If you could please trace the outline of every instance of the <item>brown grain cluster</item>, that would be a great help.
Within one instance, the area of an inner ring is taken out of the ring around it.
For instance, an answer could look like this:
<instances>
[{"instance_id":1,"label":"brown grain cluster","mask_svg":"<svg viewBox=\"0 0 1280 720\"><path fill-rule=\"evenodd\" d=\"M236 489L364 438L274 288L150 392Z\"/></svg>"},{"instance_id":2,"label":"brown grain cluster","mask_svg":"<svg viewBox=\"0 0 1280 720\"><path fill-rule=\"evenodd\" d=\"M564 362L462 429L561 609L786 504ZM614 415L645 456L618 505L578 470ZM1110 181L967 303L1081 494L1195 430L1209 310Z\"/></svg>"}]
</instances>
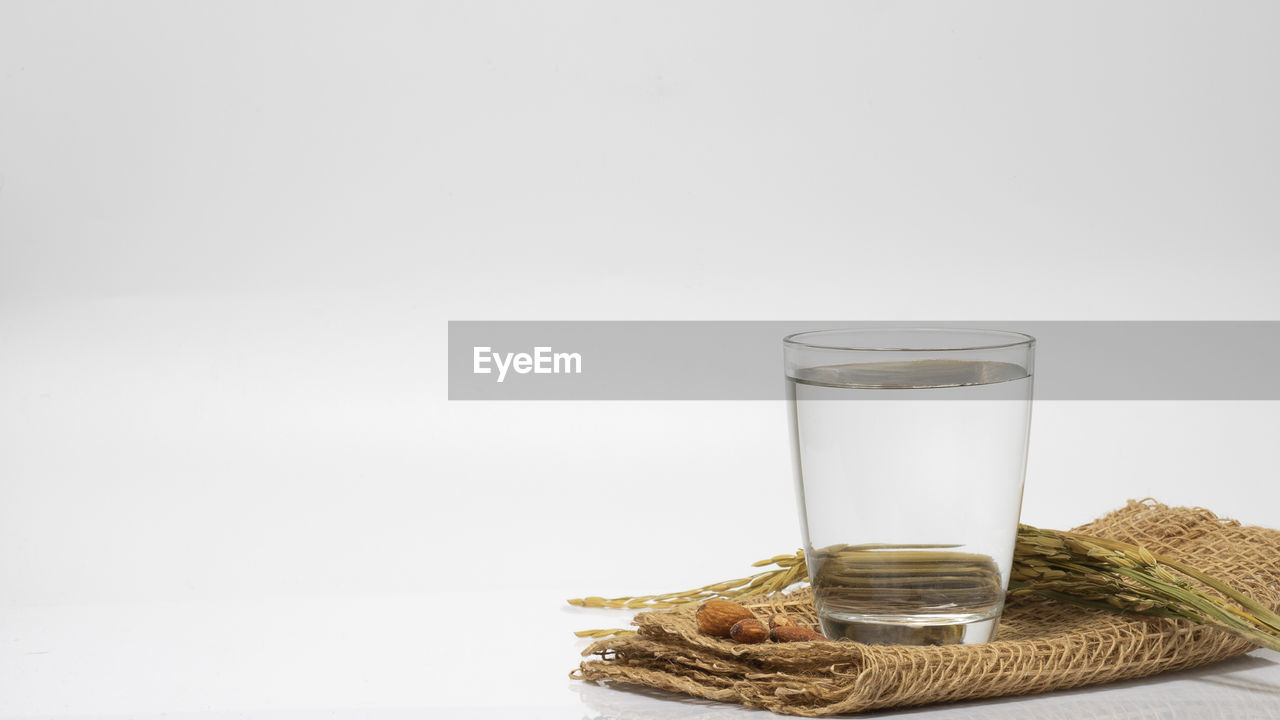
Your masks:
<instances>
[{"instance_id":1,"label":"brown grain cluster","mask_svg":"<svg viewBox=\"0 0 1280 720\"><path fill-rule=\"evenodd\" d=\"M735 602L722 599L713 599L702 604L695 613L699 632L716 637L727 637L738 643L755 644L771 640L775 642L823 642L827 640L822 634L798 625L791 616L784 614L774 614L769 617L767 624L761 620L748 608Z\"/></svg>"}]
</instances>

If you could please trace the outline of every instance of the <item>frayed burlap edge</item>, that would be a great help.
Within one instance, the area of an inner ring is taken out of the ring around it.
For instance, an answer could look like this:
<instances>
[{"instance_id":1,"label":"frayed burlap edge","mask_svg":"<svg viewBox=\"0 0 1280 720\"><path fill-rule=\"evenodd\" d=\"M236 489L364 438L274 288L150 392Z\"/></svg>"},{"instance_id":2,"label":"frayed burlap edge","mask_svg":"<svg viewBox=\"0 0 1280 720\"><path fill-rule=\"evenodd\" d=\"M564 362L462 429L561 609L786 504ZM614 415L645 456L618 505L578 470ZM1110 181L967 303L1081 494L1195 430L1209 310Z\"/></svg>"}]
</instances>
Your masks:
<instances>
[{"instance_id":1,"label":"frayed burlap edge","mask_svg":"<svg viewBox=\"0 0 1280 720\"><path fill-rule=\"evenodd\" d=\"M1035 693L1111 682L1203 665L1247 652L1253 646L1226 633L1186 622L1115 614L1034 598L1014 598L1005 609L996 641L980 645L929 647L873 646L849 642L741 645L698 633L693 607L642 613L634 619L638 635L600 639L582 654L596 658L583 662L573 676L589 681L629 683L793 715L819 717L886 708ZM1136 502L1079 528L1078 532L1135 543L1198 567L1272 607L1280 607L1280 532L1220 519L1203 508L1173 508L1149 501ZM762 613L787 612L813 628L816 623L808 588L748 602Z\"/></svg>"}]
</instances>

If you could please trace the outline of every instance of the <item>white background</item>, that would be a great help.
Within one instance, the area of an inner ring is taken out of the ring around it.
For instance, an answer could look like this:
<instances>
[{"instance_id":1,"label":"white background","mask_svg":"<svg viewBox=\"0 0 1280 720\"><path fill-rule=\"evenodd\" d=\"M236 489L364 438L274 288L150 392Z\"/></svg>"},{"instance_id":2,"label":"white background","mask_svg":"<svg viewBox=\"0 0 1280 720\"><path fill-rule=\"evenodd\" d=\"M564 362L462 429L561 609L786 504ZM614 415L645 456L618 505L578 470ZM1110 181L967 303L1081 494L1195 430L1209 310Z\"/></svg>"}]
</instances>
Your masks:
<instances>
[{"instance_id":1,"label":"white background","mask_svg":"<svg viewBox=\"0 0 1280 720\"><path fill-rule=\"evenodd\" d=\"M1278 320L1280 249L1280 7L1268 2L733 2L1 3L0 21L0 716L389 712L388 717L672 717L735 712L584 688L566 679L581 647L571 629L624 625L626 616L565 610L566 596L653 593L741 575L748 563L799 545L781 403L448 403L444 326L448 319ZM1145 495L1280 528L1279 403L1037 403L1023 520L1063 528ZM1261 653L1200 676L1027 701L1089 717L1174 697L1167 711L1280 708L1276 656Z\"/></svg>"}]
</instances>

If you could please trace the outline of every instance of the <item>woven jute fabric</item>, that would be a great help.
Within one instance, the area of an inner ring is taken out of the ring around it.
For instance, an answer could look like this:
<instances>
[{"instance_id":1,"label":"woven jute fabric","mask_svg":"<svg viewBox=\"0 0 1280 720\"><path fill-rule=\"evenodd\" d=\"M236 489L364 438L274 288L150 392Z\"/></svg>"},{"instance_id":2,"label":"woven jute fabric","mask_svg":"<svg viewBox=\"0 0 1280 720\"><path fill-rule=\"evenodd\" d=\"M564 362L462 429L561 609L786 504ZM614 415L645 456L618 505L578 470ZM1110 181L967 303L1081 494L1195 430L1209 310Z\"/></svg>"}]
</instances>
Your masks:
<instances>
[{"instance_id":1,"label":"woven jute fabric","mask_svg":"<svg viewBox=\"0 0 1280 720\"><path fill-rule=\"evenodd\" d=\"M634 620L639 634L601 639L590 646L575 676L588 681L627 683L800 716L829 716L886 708L1035 693L1105 683L1198 666L1247 652L1253 645L1221 631L1184 621L1111 613L1033 597L1017 597L1006 606L995 641L983 644L919 647L877 646L848 642L738 644L699 633L692 607L641 613ZM1134 502L1074 531L1136 544L1214 575L1270 607L1280 609L1280 531L1240 525L1201 508L1170 507L1150 501ZM808 588L746 602L762 616L784 611L813 628L817 623Z\"/></svg>"}]
</instances>

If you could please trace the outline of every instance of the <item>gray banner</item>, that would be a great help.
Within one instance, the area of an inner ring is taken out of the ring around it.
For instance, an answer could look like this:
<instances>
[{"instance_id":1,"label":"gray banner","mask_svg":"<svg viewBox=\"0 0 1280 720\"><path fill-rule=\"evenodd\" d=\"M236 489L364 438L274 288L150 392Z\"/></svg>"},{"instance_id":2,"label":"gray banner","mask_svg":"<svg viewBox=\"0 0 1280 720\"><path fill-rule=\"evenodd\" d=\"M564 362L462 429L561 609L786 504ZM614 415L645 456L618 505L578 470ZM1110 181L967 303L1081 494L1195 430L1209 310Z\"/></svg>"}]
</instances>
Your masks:
<instances>
[{"instance_id":1,"label":"gray banner","mask_svg":"<svg viewBox=\"0 0 1280 720\"><path fill-rule=\"evenodd\" d=\"M781 338L800 331L852 327L946 327L999 329L1023 332L1036 337L1035 396L1037 400L1280 400L1280 321L1243 321L1095 322L1086 321L972 322L921 322L527 321L449 321L449 399L454 400L755 400L784 398Z\"/></svg>"}]
</instances>

